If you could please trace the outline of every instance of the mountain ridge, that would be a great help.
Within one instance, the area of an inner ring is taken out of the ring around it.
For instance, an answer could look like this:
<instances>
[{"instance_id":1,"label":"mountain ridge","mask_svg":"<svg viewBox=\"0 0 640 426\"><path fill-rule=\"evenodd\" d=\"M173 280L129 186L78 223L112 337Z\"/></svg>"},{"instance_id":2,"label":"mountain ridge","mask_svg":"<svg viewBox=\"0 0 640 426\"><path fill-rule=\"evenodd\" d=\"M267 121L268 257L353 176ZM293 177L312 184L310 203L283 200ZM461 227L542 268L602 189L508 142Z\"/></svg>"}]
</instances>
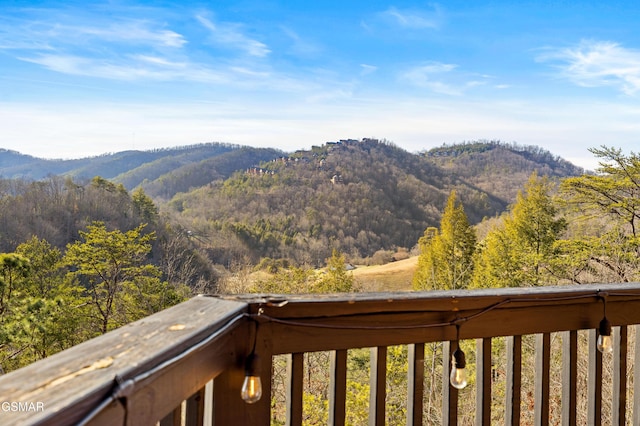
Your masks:
<instances>
[{"instance_id":1,"label":"mountain ridge","mask_svg":"<svg viewBox=\"0 0 640 426\"><path fill-rule=\"evenodd\" d=\"M297 263L322 264L334 247L355 259L373 256L376 251L413 247L426 228L438 226L442 210L451 191L455 189L471 223L475 224L504 212L533 172L557 178L579 174L583 170L562 161L548 165L546 151L529 149L522 153L502 144L489 144L488 148L472 155L460 154L443 162L443 156L433 156L428 153L412 154L386 141L364 139L332 142L258 164L247 170L239 170L229 177L177 194L167 203L167 208L215 249L214 257L237 253L255 262L265 258L288 258Z\"/></svg>"},{"instance_id":2,"label":"mountain ridge","mask_svg":"<svg viewBox=\"0 0 640 426\"><path fill-rule=\"evenodd\" d=\"M321 265L334 248L344 252L352 259L371 258L377 253L413 248L427 227L437 227L448 196L455 190L471 223L475 224L504 212L533 172L556 179L582 174L583 170L537 147L522 147L495 141L481 141L440 147L420 153L411 153L390 142L373 139L350 139L313 146L309 149L289 153L271 148L255 148L216 143L150 151L130 151L76 160L40 160L8 150L0 150L0 175L7 177L12 173L25 180L64 174L81 185L88 185L95 176L109 180L126 191L141 187L170 219L174 227L182 230L213 264L229 265L247 261L256 264L265 259L288 259L297 264Z\"/></svg>"}]
</instances>

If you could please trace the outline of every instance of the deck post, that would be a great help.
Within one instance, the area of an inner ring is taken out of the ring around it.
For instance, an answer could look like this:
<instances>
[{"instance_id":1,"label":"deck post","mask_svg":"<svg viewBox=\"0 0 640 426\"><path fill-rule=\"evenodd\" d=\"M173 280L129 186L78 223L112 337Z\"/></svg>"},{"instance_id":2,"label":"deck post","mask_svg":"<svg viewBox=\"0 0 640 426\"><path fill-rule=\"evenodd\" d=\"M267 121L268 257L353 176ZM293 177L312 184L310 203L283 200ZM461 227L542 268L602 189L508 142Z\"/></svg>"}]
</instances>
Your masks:
<instances>
[{"instance_id":1,"label":"deck post","mask_svg":"<svg viewBox=\"0 0 640 426\"><path fill-rule=\"evenodd\" d=\"M522 351L522 336L510 336L506 338L506 350L507 354L506 367L506 381L505 404L505 424L513 426L520 425L521 384L521 373L522 365L521 361Z\"/></svg>"},{"instance_id":2,"label":"deck post","mask_svg":"<svg viewBox=\"0 0 640 426\"><path fill-rule=\"evenodd\" d=\"M595 329L590 329L588 333L588 370L587 397L588 401L587 424L590 426L601 426L602 402L602 353L596 349L596 345L597 333Z\"/></svg>"},{"instance_id":3,"label":"deck post","mask_svg":"<svg viewBox=\"0 0 640 426\"><path fill-rule=\"evenodd\" d=\"M286 413L286 426L297 426L302 424L303 408L303 389L304 367L304 353L295 353L287 355L287 373L286 402L287 406Z\"/></svg>"},{"instance_id":4,"label":"deck post","mask_svg":"<svg viewBox=\"0 0 640 426\"><path fill-rule=\"evenodd\" d=\"M549 421L550 369L550 333L536 334L535 357L535 389L534 412L534 421L536 426L549 426Z\"/></svg>"}]
</instances>

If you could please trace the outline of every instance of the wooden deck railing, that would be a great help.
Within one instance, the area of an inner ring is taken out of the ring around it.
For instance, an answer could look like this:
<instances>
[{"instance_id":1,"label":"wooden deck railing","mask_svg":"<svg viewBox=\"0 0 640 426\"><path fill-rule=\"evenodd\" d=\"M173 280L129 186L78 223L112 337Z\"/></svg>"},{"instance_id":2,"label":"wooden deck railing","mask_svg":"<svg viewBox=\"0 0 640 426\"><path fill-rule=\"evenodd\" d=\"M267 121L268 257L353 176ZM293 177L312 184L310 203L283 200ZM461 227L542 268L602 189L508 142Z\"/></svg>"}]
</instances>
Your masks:
<instances>
[{"instance_id":1,"label":"wooden deck railing","mask_svg":"<svg viewBox=\"0 0 640 426\"><path fill-rule=\"evenodd\" d=\"M344 425L348 413L346 384L349 349L371 347L370 368L369 424L385 425L387 390L387 347L408 344L406 424L432 424L424 415L425 343L443 342L442 376L447 377L450 356L459 340L476 339L475 363L475 424L490 425L496 414L492 345L493 339L506 335L505 381L499 423L520 424L525 415L536 424L549 424L551 413L560 412L562 424L601 424L603 418L610 424L640 424L640 369L633 368L640 359L640 334L632 347L636 328L629 325L640 324L640 284L609 284L601 285L502 289L477 291L338 294L319 296L257 296L209 297L201 296L72 348L0 378L0 424L69 425L73 424L110 425L269 425L273 414L271 386L274 356L287 356L286 424L298 425L303 423L304 353L320 351L330 352L329 424ZM240 397L245 361L252 350L260 356L263 396L256 404L246 404ZM458 400L459 392L442 379L440 420L442 424L457 424L459 420ZM603 317L606 302L606 315L614 327L614 352L603 364L603 357L595 348L596 330ZM532 395L524 395L523 340L535 335L535 374ZM552 388L555 359L560 358L561 389L559 397ZM578 371L580 355L588 359L586 378ZM586 404L580 405L579 384L584 382ZM561 354L554 351L557 337L562 339ZM603 392L603 376L612 389Z\"/></svg>"}]
</instances>

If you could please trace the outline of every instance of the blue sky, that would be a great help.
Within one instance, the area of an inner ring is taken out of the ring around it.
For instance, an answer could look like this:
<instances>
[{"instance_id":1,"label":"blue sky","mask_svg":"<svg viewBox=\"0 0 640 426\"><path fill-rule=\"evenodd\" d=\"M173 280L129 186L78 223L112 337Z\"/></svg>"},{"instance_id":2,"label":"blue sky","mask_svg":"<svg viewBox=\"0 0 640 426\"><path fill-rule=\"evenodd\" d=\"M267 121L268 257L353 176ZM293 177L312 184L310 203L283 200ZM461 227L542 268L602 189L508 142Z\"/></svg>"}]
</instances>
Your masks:
<instances>
[{"instance_id":1,"label":"blue sky","mask_svg":"<svg viewBox=\"0 0 640 426\"><path fill-rule=\"evenodd\" d=\"M213 141L296 150L338 139L371 137L384 138L412 152L464 141L486 139L540 146L583 167L592 168L597 164L587 148L603 145L618 147L627 152L637 150L640 131L640 2L499 1L483 2L455 1L429 2L407 1L218 1L214 2L164 1L0 1L0 147L46 158L70 158L126 150L185 145Z\"/></svg>"}]
</instances>

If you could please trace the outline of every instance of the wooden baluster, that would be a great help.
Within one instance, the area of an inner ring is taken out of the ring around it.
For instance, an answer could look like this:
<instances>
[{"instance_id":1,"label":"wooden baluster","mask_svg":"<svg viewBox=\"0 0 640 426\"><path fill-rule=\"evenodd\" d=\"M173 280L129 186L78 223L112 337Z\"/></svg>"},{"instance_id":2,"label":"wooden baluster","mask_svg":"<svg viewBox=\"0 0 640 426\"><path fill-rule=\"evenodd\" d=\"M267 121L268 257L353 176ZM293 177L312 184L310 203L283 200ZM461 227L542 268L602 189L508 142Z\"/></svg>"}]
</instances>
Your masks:
<instances>
[{"instance_id":1,"label":"wooden baluster","mask_svg":"<svg viewBox=\"0 0 640 426\"><path fill-rule=\"evenodd\" d=\"M547 426L549 423L549 400L550 392L549 390L550 378L549 374L550 370L550 333L536 334L535 361L535 389L534 412L534 421L536 426Z\"/></svg>"},{"instance_id":2,"label":"wooden baluster","mask_svg":"<svg viewBox=\"0 0 640 426\"><path fill-rule=\"evenodd\" d=\"M613 328L613 342L614 346L613 359L613 386L612 417L612 424L617 425L622 425L626 424L626 405L627 397L626 393L627 379L627 335L628 331L626 326L622 326Z\"/></svg>"},{"instance_id":3,"label":"wooden baluster","mask_svg":"<svg viewBox=\"0 0 640 426\"><path fill-rule=\"evenodd\" d=\"M162 419L159 423L160 426L181 426L182 412L182 404L177 407L170 413Z\"/></svg>"},{"instance_id":4,"label":"wooden baluster","mask_svg":"<svg viewBox=\"0 0 640 426\"><path fill-rule=\"evenodd\" d=\"M587 414L588 418L587 424L591 426L601 426L602 396L602 353L596 348L597 333L594 328L589 331L588 347L589 355L587 392L588 392L588 410Z\"/></svg>"},{"instance_id":5,"label":"wooden baluster","mask_svg":"<svg viewBox=\"0 0 640 426\"><path fill-rule=\"evenodd\" d=\"M640 424L640 325L634 325L635 333L634 364L633 381L633 420L632 424L636 425Z\"/></svg>"},{"instance_id":6,"label":"wooden baluster","mask_svg":"<svg viewBox=\"0 0 640 426\"><path fill-rule=\"evenodd\" d=\"M453 426L457 425L458 393L459 390L450 385L451 357L457 346L457 342L453 341L445 341L443 345L443 366L442 389L442 405L443 425Z\"/></svg>"},{"instance_id":7,"label":"wooden baluster","mask_svg":"<svg viewBox=\"0 0 640 426\"><path fill-rule=\"evenodd\" d=\"M303 410L303 390L304 368L304 353L296 353L294 354L289 354L287 358L287 383L286 402L287 406L286 411L286 424L289 426L297 426L302 424Z\"/></svg>"},{"instance_id":8,"label":"wooden baluster","mask_svg":"<svg viewBox=\"0 0 640 426\"><path fill-rule=\"evenodd\" d=\"M423 405L424 383L424 359L425 347L424 343L408 344L408 389L407 412L407 425L423 425Z\"/></svg>"},{"instance_id":9,"label":"wooden baluster","mask_svg":"<svg viewBox=\"0 0 640 426\"><path fill-rule=\"evenodd\" d=\"M387 347L383 347L371 348L370 365L370 393L369 416L369 426L385 426L386 390L386 371Z\"/></svg>"},{"instance_id":10,"label":"wooden baluster","mask_svg":"<svg viewBox=\"0 0 640 426\"><path fill-rule=\"evenodd\" d=\"M476 339L476 419L475 423L477 426L486 425L491 425L491 418L492 388L491 384L492 380L491 345L491 338Z\"/></svg>"},{"instance_id":11,"label":"wooden baluster","mask_svg":"<svg viewBox=\"0 0 640 426\"><path fill-rule=\"evenodd\" d=\"M331 353L330 371L331 379L329 397L329 424L336 426L344 426L346 418L346 388L347 366L347 350L338 350Z\"/></svg>"},{"instance_id":12,"label":"wooden baluster","mask_svg":"<svg viewBox=\"0 0 640 426\"><path fill-rule=\"evenodd\" d=\"M562 425L573 426L577 425L577 339L578 333L576 330L562 332Z\"/></svg>"},{"instance_id":13,"label":"wooden baluster","mask_svg":"<svg viewBox=\"0 0 640 426\"><path fill-rule=\"evenodd\" d=\"M507 357L506 361L506 384L505 407L505 425L520 425L521 395L521 374L522 364L521 360L522 354L522 336L508 336L506 340Z\"/></svg>"},{"instance_id":14,"label":"wooden baluster","mask_svg":"<svg viewBox=\"0 0 640 426\"><path fill-rule=\"evenodd\" d=\"M202 388L194 394L189 398L187 399L186 404L185 415L186 421L185 426L199 426L203 425L204 421L205 388Z\"/></svg>"}]
</instances>

